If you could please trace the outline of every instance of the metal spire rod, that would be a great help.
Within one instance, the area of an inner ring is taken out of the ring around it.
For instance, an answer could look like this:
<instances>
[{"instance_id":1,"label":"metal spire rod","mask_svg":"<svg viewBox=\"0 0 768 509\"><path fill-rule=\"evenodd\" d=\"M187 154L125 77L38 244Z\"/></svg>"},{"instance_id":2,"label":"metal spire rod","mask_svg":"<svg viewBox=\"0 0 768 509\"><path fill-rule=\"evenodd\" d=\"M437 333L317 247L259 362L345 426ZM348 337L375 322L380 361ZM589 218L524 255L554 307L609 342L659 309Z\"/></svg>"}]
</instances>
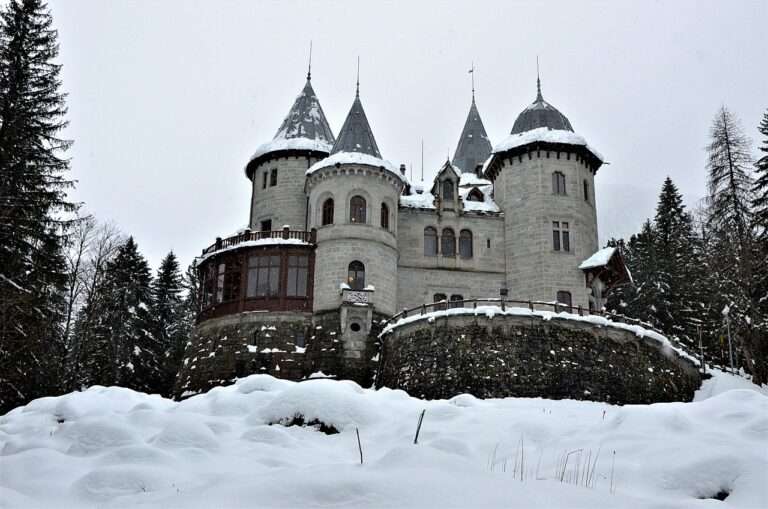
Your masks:
<instances>
[{"instance_id":1,"label":"metal spire rod","mask_svg":"<svg viewBox=\"0 0 768 509\"><path fill-rule=\"evenodd\" d=\"M475 99L475 92L474 75L474 71L475 71L474 67L474 63L472 62L471 68L469 72L472 76L471 75L472 91L472 100L474 103Z\"/></svg>"},{"instance_id":2,"label":"metal spire rod","mask_svg":"<svg viewBox=\"0 0 768 509\"><path fill-rule=\"evenodd\" d=\"M357 62L357 73L356 92L356 96L359 97L359 88L360 82L359 78L360 74L360 58L358 55Z\"/></svg>"},{"instance_id":3,"label":"metal spire rod","mask_svg":"<svg viewBox=\"0 0 768 509\"><path fill-rule=\"evenodd\" d=\"M424 179L424 141L422 137L421 144L421 180L423 183Z\"/></svg>"},{"instance_id":4,"label":"metal spire rod","mask_svg":"<svg viewBox=\"0 0 768 509\"><path fill-rule=\"evenodd\" d=\"M543 99L541 92L540 74L539 67L539 58L537 54L537 60L536 58L537 66L537 101L542 101Z\"/></svg>"},{"instance_id":5,"label":"metal spire rod","mask_svg":"<svg viewBox=\"0 0 768 509\"><path fill-rule=\"evenodd\" d=\"M312 54L312 42L310 39L309 58L308 68L307 79L308 81L311 80L311 74Z\"/></svg>"}]
</instances>

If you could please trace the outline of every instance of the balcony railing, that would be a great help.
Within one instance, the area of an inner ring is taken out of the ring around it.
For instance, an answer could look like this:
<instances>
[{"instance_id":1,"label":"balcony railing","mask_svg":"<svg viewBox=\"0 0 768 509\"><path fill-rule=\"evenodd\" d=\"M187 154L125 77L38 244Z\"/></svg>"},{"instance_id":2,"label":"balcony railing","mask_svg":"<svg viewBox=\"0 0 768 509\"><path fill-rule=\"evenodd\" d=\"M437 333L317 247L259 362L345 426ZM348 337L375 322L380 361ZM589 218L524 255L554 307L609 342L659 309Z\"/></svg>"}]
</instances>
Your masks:
<instances>
[{"instance_id":1,"label":"balcony railing","mask_svg":"<svg viewBox=\"0 0 768 509\"><path fill-rule=\"evenodd\" d=\"M225 249L231 248L245 242L269 239L282 240L296 240L314 245L316 242L316 230L307 231L299 230L290 230L288 227L281 230L263 231L252 231L247 229L240 233L223 239L217 236L215 243L201 251L203 256Z\"/></svg>"}]
</instances>

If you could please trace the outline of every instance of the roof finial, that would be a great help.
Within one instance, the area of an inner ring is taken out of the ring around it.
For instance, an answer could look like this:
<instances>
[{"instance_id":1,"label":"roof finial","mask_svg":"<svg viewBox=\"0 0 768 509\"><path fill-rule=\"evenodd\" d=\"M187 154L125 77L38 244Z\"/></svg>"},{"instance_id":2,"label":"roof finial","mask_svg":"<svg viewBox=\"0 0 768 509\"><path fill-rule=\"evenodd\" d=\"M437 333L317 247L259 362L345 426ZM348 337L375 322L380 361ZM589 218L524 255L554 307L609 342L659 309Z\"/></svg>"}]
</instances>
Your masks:
<instances>
[{"instance_id":1,"label":"roof finial","mask_svg":"<svg viewBox=\"0 0 768 509\"><path fill-rule=\"evenodd\" d=\"M471 75L472 91L472 101L474 104L475 100L475 94L474 75L474 63L472 62L471 68L469 72L472 76Z\"/></svg>"},{"instance_id":2,"label":"roof finial","mask_svg":"<svg viewBox=\"0 0 768 509\"><path fill-rule=\"evenodd\" d=\"M357 62L357 73L356 92L356 97L360 98L359 97L359 92L360 86L359 88L360 83L359 79L360 71L360 58L358 55Z\"/></svg>"},{"instance_id":3,"label":"roof finial","mask_svg":"<svg viewBox=\"0 0 768 509\"><path fill-rule=\"evenodd\" d=\"M312 53L312 42L310 39L309 58L307 80L310 81L311 79L311 73Z\"/></svg>"},{"instance_id":4,"label":"roof finial","mask_svg":"<svg viewBox=\"0 0 768 509\"><path fill-rule=\"evenodd\" d=\"M536 101L539 102L543 101L543 98L541 92L540 74L539 69L539 59L537 54L537 97Z\"/></svg>"}]
</instances>

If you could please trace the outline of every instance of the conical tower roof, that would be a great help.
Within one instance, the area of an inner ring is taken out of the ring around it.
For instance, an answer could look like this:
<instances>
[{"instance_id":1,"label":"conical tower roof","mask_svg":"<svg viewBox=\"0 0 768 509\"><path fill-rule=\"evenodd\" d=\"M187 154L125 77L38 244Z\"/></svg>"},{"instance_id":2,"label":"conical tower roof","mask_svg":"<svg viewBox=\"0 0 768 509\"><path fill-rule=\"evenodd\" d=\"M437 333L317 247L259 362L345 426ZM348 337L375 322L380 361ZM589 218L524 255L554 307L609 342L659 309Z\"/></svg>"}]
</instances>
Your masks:
<instances>
[{"instance_id":1,"label":"conical tower roof","mask_svg":"<svg viewBox=\"0 0 768 509\"><path fill-rule=\"evenodd\" d=\"M458 167L464 172L469 172L474 173L478 165L482 165L486 159L491 155L492 147L483 124L473 96L471 106L453 158L453 165Z\"/></svg>"},{"instance_id":2,"label":"conical tower roof","mask_svg":"<svg viewBox=\"0 0 768 509\"><path fill-rule=\"evenodd\" d=\"M343 125L336 141L331 151L331 155L342 152L350 152L367 154L380 159L382 158L362 105L359 94L359 87L355 99Z\"/></svg>"},{"instance_id":3,"label":"conical tower roof","mask_svg":"<svg viewBox=\"0 0 768 509\"><path fill-rule=\"evenodd\" d=\"M333 145L334 137L319 101L311 85L311 80L308 78L302 91L296 99L292 107L272 140L302 138L320 141Z\"/></svg>"},{"instance_id":4,"label":"conical tower roof","mask_svg":"<svg viewBox=\"0 0 768 509\"><path fill-rule=\"evenodd\" d=\"M309 74L305 86L295 100L292 106L277 132L271 141L260 146L251 157L245 169L246 174L250 179L255 167L276 152L301 151L308 151L326 155L330 152L335 140L317 96L312 88Z\"/></svg>"}]
</instances>

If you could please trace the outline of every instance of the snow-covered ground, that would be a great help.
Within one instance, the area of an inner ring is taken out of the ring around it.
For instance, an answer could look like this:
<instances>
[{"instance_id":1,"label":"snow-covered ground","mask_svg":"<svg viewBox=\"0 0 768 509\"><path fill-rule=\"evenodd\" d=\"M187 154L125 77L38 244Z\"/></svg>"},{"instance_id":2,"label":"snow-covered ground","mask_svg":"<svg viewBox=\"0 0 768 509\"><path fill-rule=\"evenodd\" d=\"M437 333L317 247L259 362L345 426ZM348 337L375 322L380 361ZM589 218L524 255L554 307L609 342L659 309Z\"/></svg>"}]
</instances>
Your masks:
<instances>
[{"instance_id":1,"label":"snow-covered ground","mask_svg":"<svg viewBox=\"0 0 768 509\"><path fill-rule=\"evenodd\" d=\"M600 403L512 398L482 401L465 394L446 401L420 401L398 390L365 390L351 382L320 380L293 383L258 374L179 403L121 388L96 387L59 397L39 399L0 418L0 507L153 507L214 508L249 507L543 507L627 508L768 507L768 392L740 378L719 372L700 389L694 402L619 407ZM331 435L306 427L269 424L292 419L298 413L307 421L320 421L341 431ZM421 410L426 410L417 446L412 443ZM702 498L722 491L731 493L724 502ZM361 466L355 429L359 430L364 459Z\"/></svg>"}]
</instances>

